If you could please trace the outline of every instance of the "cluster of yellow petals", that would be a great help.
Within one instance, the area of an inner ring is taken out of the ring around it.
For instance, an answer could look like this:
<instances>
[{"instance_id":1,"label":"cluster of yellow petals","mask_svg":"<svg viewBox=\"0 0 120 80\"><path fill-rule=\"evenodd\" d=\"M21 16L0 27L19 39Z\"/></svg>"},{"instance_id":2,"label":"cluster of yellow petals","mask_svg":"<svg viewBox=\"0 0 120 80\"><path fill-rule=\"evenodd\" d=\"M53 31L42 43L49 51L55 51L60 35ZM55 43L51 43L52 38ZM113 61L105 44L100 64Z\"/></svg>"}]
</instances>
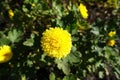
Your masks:
<instances>
[{"instance_id":1,"label":"cluster of yellow petals","mask_svg":"<svg viewBox=\"0 0 120 80\"><path fill-rule=\"evenodd\" d=\"M116 35L116 31L111 31L107 34L111 37L113 36Z\"/></svg>"},{"instance_id":2,"label":"cluster of yellow petals","mask_svg":"<svg viewBox=\"0 0 120 80\"><path fill-rule=\"evenodd\" d=\"M70 33L67 32L67 30L63 30L62 28L56 27L55 28L51 28L47 29L45 32L44 31L42 35L44 36L41 38L41 45L42 49L44 52L45 53L49 56L52 57L60 59L67 56L70 52L71 50L72 45L72 41Z\"/></svg>"},{"instance_id":3,"label":"cluster of yellow petals","mask_svg":"<svg viewBox=\"0 0 120 80\"><path fill-rule=\"evenodd\" d=\"M81 3L78 8L79 8L79 10L81 14L84 19L88 18L88 11L85 5Z\"/></svg>"},{"instance_id":4,"label":"cluster of yellow petals","mask_svg":"<svg viewBox=\"0 0 120 80\"><path fill-rule=\"evenodd\" d=\"M109 40L108 42L108 46L114 46L115 44L115 40Z\"/></svg>"},{"instance_id":5,"label":"cluster of yellow petals","mask_svg":"<svg viewBox=\"0 0 120 80\"><path fill-rule=\"evenodd\" d=\"M8 9L9 18L13 18L14 14L13 10L11 8L9 11Z\"/></svg>"},{"instance_id":6,"label":"cluster of yellow petals","mask_svg":"<svg viewBox=\"0 0 120 80\"><path fill-rule=\"evenodd\" d=\"M13 54L10 46L6 45L2 45L4 46L0 46L0 63L4 63L10 60L11 59Z\"/></svg>"}]
</instances>

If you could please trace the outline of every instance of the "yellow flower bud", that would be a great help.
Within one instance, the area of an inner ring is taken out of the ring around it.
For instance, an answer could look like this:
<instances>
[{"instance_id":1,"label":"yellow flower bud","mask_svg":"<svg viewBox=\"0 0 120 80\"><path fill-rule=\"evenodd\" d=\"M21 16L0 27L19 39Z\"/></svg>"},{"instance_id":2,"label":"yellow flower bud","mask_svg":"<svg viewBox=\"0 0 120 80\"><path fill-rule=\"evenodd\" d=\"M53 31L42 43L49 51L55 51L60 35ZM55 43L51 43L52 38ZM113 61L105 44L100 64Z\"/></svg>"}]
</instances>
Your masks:
<instances>
[{"instance_id":1,"label":"yellow flower bud","mask_svg":"<svg viewBox=\"0 0 120 80\"><path fill-rule=\"evenodd\" d=\"M35 5L36 4L32 3L31 6L34 7Z\"/></svg>"},{"instance_id":2,"label":"yellow flower bud","mask_svg":"<svg viewBox=\"0 0 120 80\"><path fill-rule=\"evenodd\" d=\"M115 40L109 40L108 42L108 46L114 46L115 44Z\"/></svg>"},{"instance_id":3,"label":"yellow flower bud","mask_svg":"<svg viewBox=\"0 0 120 80\"><path fill-rule=\"evenodd\" d=\"M14 14L13 10L10 9L8 12L9 16L9 18L13 18Z\"/></svg>"},{"instance_id":4,"label":"yellow flower bud","mask_svg":"<svg viewBox=\"0 0 120 80\"><path fill-rule=\"evenodd\" d=\"M116 31L111 31L107 34L111 37L113 36L116 35Z\"/></svg>"},{"instance_id":5,"label":"yellow flower bud","mask_svg":"<svg viewBox=\"0 0 120 80\"><path fill-rule=\"evenodd\" d=\"M78 8L79 8L79 10L81 14L84 19L88 18L88 11L85 5L81 3Z\"/></svg>"}]
</instances>

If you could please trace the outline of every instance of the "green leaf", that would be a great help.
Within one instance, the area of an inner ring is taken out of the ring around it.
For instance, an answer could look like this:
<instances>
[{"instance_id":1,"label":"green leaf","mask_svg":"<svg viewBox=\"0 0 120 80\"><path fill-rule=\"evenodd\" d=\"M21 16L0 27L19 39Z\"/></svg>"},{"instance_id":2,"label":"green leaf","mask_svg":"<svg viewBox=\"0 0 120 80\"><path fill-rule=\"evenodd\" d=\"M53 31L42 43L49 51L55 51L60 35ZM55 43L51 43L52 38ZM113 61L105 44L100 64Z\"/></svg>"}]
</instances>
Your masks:
<instances>
[{"instance_id":1,"label":"green leaf","mask_svg":"<svg viewBox=\"0 0 120 80\"><path fill-rule=\"evenodd\" d=\"M26 75L22 74L21 76L21 80L27 80L26 77Z\"/></svg>"},{"instance_id":2,"label":"green leaf","mask_svg":"<svg viewBox=\"0 0 120 80\"><path fill-rule=\"evenodd\" d=\"M28 46L33 46L34 40L32 39L27 39L24 43L23 41L23 45Z\"/></svg>"},{"instance_id":3,"label":"green leaf","mask_svg":"<svg viewBox=\"0 0 120 80\"><path fill-rule=\"evenodd\" d=\"M52 71L49 76L49 80L55 80L55 75Z\"/></svg>"},{"instance_id":4,"label":"green leaf","mask_svg":"<svg viewBox=\"0 0 120 80\"><path fill-rule=\"evenodd\" d=\"M91 32L96 35L97 35L101 34L99 32L99 28L95 27L92 27L92 28Z\"/></svg>"},{"instance_id":5,"label":"green leaf","mask_svg":"<svg viewBox=\"0 0 120 80\"><path fill-rule=\"evenodd\" d=\"M75 52L77 50L76 46L72 46L72 52Z\"/></svg>"},{"instance_id":6,"label":"green leaf","mask_svg":"<svg viewBox=\"0 0 120 80\"><path fill-rule=\"evenodd\" d=\"M78 41L79 39L79 37L72 36L72 41Z\"/></svg>"},{"instance_id":7,"label":"green leaf","mask_svg":"<svg viewBox=\"0 0 120 80\"><path fill-rule=\"evenodd\" d=\"M115 71L119 74L120 74L120 72L119 68L115 67L114 66Z\"/></svg>"},{"instance_id":8,"label":"green leaf","mask_svg":"<svg viewBox=\"0 0 120 80\"><path fill-rule=\"evenodd\" d=\"M2 32L0 32L0 45L3 45L11 43L10 42L10 40L6 38L8 37Z\"/></svg>"},{"instance_id":9,"label":"green leaf","mask_svg":"<svg viewBox=\"0 0 120 80\"><path fill-rule=\"evenodd\" d=\"M103 78L104 76L104 72L103 71L99 71L99 78Z\"/></svg>"},{"instance_id":10,"label":"green leaf","mask_svg":"<svg viewBox=\"0 0 120 80\"><path fill-rule=\"evenodd\" d=\"M34 0L35 3L39 2L37 1L39 0Z\"/></svg>"},{"instance_id":11,"label":"green leaf","mask_svg":"<svg viewBox=\"0 0 120 80\"><path fill-rule=\"evenodd\" d=\"M12 29L14 30L8 32L8 36L9 40L13 43L18 42L22 39L23 34L24 33L19 30L17 31L16 29Z\"/></svg>"},{"instance_id":12,"label":"green leaf","mask_svg":"<svg viewBox=\"0 0 120 80\"><path fill-rule=\"evenodd\" d=\"M113 57L115 57L117 54L111 47L108 47L106 46L106 47L104 47L104 50L105 50L105 55L104 55L106 59L109 59L112 58L113 59ZM112 57L112 56L114 56Z\"/></svg>"},{"instance_id":13,"label":"green leaf","mask_svg":"<svg viewBox=\"0 0 120 80\"><path fill-rule=\"evenodd\" d=\"M68 75L70 72L70 67L68 63L62 60L60 60L56 59L55 62L57 63L57 67L62 70L64 74Z\"/></svg>"},{"instance_id":14,"label":"green leaf","mask_svg":"<svg viewBox=\"0 0 120 80\"><path fill-rule=\"evenodd\" d=\"M94 57L92 57L88 59L88 62L94 62L95 61Z\"/></svg>"},{"instance_id":15,"label":"green leaf","mask_svg":"<svg viewBox=\"0 0 120 80\"><path fill-rule=\"evenodd\" d=\"M66 26L65 29L66 30L69 32L70 32L70 26Z\"/></svg>"},{"instance_id":16,"label":"green leaf","mask_svg":"<svg viewBox=\"0 0 120 80\"><path fill-rule=\"evenodd\" d=\"M80 62L81 54L79 51L75 51L77 50L76 46L72 46L72 48L71 52L68 56L63 59L64 60L72 64L75 63L76 63Z\"/></svg>"},{"instance_id":17,"label":"green leaf","mask_svg":"<svg viewBox=\"0 0 120 80\"><path fill-rule=\"evenodd\" d=\"M34 45L34 39L35 35L33 34L31 34L31 37L24 42L23 41L23 45L28 46L30 47Z\"/></svg>"},{"instance_id":18,"label":"green leaf","mask_svg":"<svg viewBox=\"0 0 120 80\"><path fill-rule=\"evenodd\" d=\"M80 61L80 57L78 53L78 56L75 56L76 53L72 53L70 54L65 58L68 59L68 62L72 63L70 64L77 63Z\"/></svg>"},{"instance_id":19,"label":"green leaf","mask_svg":"<svg viewBox=\"0 0 120 80\"><path fill-rule=\"evenodd\" d=\"M69 75L67 76L66 76L62 79L65 80L76 80L76 77L73 75Z\"/></svg>"},{"instance_id":20,"label":"green leaf","mask_svg":"<svg viewBox=\"0 0 120 80\"><path fill-rule=\"evenodd\" d=\"M78 31L77 30L79 29L75 28L73 29L72 30L72 34L71 32L72 35L77 34Z\"/></svg>"},{"instance_id":21,"label":"green leaf","mask_svg":"<svg viewBox=\"0 0 120 80\"><path fill-rule=\"evenodd\" d=\"M22 9L24 12L28 12L28 10L24 4L22 8Z\"/></svg>"}]
</instances>

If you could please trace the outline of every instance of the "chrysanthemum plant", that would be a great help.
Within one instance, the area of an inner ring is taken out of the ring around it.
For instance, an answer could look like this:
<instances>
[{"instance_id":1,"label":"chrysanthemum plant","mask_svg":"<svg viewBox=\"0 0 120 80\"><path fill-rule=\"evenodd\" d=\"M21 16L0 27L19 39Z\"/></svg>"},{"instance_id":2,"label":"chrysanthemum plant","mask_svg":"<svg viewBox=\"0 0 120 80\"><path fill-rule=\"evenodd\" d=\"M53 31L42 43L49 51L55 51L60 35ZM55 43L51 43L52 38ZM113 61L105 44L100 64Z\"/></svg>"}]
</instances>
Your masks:
<instances>
[{"instance_id":1,"label":"chrysanthemum plant","mask_svg":"<svg viewBox=\"0 0 120 80\"><path fill-rule=\"evenodd\" d=\"M100 80L98 79L107 80L120 80L120 42L119 38L120 30L120 17L119 13L120 9L119 5L120 1L118 0L105 0L107 1L101 0L100 2L97 0L51 0L22 0L18 1L12 0L4 0L0 2L1 9L0 7L0 80Z\"/></svg>"}]
</instances>

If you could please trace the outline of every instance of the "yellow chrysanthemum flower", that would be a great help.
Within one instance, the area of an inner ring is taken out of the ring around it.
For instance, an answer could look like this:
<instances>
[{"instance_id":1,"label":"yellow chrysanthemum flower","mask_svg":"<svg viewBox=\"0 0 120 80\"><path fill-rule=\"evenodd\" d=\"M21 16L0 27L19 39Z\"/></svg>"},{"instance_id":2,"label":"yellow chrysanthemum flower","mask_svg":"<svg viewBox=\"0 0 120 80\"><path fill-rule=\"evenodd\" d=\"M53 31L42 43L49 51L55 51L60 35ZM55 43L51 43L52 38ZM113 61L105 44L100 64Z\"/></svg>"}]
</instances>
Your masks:
<instances>
[{"instance_id":1,"label":"yellow chrysanthemum flower","mask_svg":"<svg viewBox=\"0 0 120 80\"><path fill-rule=\"evenodd\" d=\"M114 46L115 44L115 40L109 40L108 42L108 46Z\"/></svg>"},{"instance_id":2,"label":"yellow chrysanthemum flower","mask_svg":"<svg viewBox=\"0 0 120 80\"><path fill-rule=\"evenodd\" d=\"M10 46L6 45L2 45L4 46L0 46L0 63L3 63L9 61L12 57L13 54Z\"/></svg>"},{"instance_id":3,"label":"yellow chrysanthemum flower","mask_svg":"<svg viewBox=\"0 0 120 80\"><path fill-rule=\"evenodd\" d=\"M113 36L116 35L116 31L111 31L107 34L111 37Z\"/></svg>"},{"instance_id":4,"label":"yellow chrysanthemum flower","mask_svg":"<svg viewBox=\"0 0 120 80\"><path fill-rule=\"evenodd\" d=\"M45 32L44 31L42 35L44 36L41 38L41 43L42 49L48 56L60 59L61 58L65 57L70 53L72 45L72 42L70 33L69 33L65 30L61 29L63 28L56 27L55 28L51 28L47 29Z\"/></svg>"},{"instance_id":5,"label":"yellow chrysanthemum flower","mask_svg":"<svg viewBox=\"0 0 120 80\"><path fill-rule=\"evenodd\" d=\"M9 9L11 10L8 10L9 18L13 18L14 14L13 10Z\"/></svg>"},{"instance_id":6,"label":"yellow chrysanthemum flower","mask_svg":"<svg viewBox=\"0 0 120 80\"><path fill-rule=\"evenodd\" d=\"M88 11L85 5L81 3L78 8L79 8L79 10L81 14L84 19L88 18Z\"/></svg>"}]
</instances>

